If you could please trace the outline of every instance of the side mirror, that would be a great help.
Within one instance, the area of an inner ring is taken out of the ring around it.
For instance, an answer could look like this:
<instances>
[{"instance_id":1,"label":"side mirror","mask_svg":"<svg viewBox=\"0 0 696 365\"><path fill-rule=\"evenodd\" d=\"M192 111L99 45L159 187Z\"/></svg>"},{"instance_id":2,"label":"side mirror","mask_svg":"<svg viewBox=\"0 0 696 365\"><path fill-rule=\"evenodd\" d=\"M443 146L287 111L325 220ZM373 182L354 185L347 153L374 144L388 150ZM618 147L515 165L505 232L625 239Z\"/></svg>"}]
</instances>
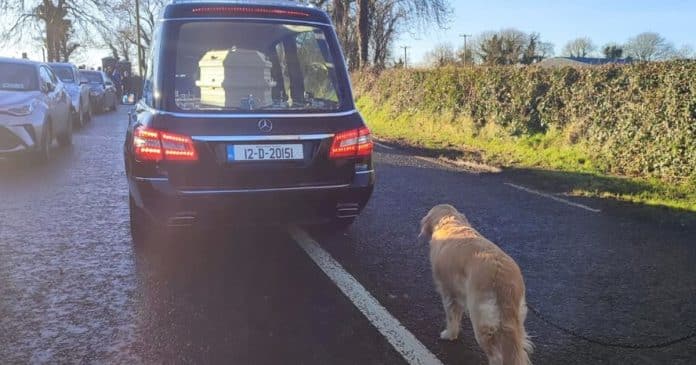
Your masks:
<instances>
[{"instance_id":1,"label":"side mirror","mask_svg":"<svg viewBox=\"0 0 696 365\"><path fill-rule=\"evenodd\" d=\"M105 82L105 86L112 86L115 84L111 83L113 82L107 81Z\"/></svg>"},{"instance_id":2,"label":"side mirror","mask_svg":"<svg viewBox=\"0 0 696 365\"><path fill-rule=\"evenodd\" d=\"M80 78L79 81L79 85L84 85L88 84L88 80L85 78Z\"/></svg>"}]
</instances>

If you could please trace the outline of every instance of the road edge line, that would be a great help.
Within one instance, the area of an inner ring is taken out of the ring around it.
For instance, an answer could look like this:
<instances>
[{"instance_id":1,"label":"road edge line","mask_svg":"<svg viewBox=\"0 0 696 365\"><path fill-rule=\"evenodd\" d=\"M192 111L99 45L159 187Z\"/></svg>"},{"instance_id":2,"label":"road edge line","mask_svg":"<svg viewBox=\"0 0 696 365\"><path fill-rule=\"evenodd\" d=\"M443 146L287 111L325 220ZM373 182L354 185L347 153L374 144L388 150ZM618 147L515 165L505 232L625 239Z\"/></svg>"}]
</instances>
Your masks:
<instances>
[{"instance_id":1,"label":"road edge line","mask_svg":"<svg viewBox=\"0 0 696 365\"><path fill-rule=\"evenodd\" d=\"M293 226L288 229L291 236L312 260L370 322L405 360L412 365L442 365L441 361L407 329L379 303L377 299L370 293L306 232L298 227Z\"/></svg>"},{"instance_id":2,"label":"road edge line","mask_svg":"<svg viewBox=\"0 0 696 365\"><path fill-rule=\"evenodd\" d=\"M525 192L543 197L575 207L589 211L595 213L600 213L601 211L600 209L592 208L588 206L557 197L553 195L545 193L532 189L523 186L510 183L506 183L504 184L514 188Z\"/></svg>"},{"instance_id":3,"label":"road edge line","mask_svg":"<svg viewBox=\"0 0 696 365\"><path fill-rule=\"evenodd\" d=\"M387 145L378 141L374 141L375 145L380 146L378 147L384 148L388 150L395 150L395 148Z\"/></svg>"}]
</instances>

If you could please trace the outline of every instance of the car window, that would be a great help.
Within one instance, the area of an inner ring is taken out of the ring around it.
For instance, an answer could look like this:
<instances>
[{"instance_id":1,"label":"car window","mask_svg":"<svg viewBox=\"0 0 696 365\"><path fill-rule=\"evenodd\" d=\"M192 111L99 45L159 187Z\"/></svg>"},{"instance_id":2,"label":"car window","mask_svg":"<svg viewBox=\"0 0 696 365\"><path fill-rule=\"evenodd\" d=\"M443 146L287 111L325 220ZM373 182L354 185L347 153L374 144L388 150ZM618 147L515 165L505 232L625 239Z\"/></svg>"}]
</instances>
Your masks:
<instances>
[{"instance_id":1,"label":"car window","mask_svg":"<svg viewBox=\"0 0 696 365\"><path fill-rule=\"evenodd\" d=\"M0 65L0 90L19 91L25 91L38 90L39 86L36 70L34 66L21 64L4 63Z\"/></svg>"},{"instance_id":2,"label":"car window","mask_svg":"<svg viewBox=\"0 0 696 365\"><path fill-rule=\"evenodd\" d=\"M67 83L74 83L76 82L75 78L75 74L72 67L68 66L56 65L52 65L51 68L52 70L62 82Z\"/></svg>"},{"instance_id":3,"label":"car window","mask_svg":"<svg viewBox=\"0 0 696 365\"><path fill-rule=\"evenodd\" d=\"M272 23L234 22L219 21L215 22L194 22L181 24L176 48L176 64L173 78L175 103L178 109L189 111L227 110L244 111L287 111L291 110L306 111L330 111L339 109L341 105L339 96L335 66L324 30L313 26Z\"/></svg>"},{"instance_id":4,"label":"car window","mask_svg":"<svg viewBox=\"0 0 696 365\"><path fill-rule=\"evenodd\" d=\"M89 83L95 84L99 84L103 83L103 79L101 73L95 72L82 72L81 75L85 78L86 78Z\"/></svg>"},{"instance_id":5,"label":"car window","mask_svg":"<svg viewBox=\"0 0 696 365\"><path fill-rule=\"evenodd\" d=\"M157 28L153 35L153 41L148 60L145 78L143 82L143 97L146 104L150 106L154 106L154 76L156 73L157 64L155 63L157 53L159 50L160 35L162 31L161 28Z\"/></svg>"},{"instance_id":6,"label":"car window","mask_svg":"<svg viewBox=\"0 0 696 365\"><path fill-rule=\"evenodd\" d=\"M54 84L49 71L46 67L42 66L41 65L39 73L41 80L43 84Z\"/></svg>"},{"instance_id":7,"label":"car window","mask_svg":"<svg viewBox=\"0 0 696 365\"><path fill-rule=\"evenodd\" d=\"M58 83L58 79L53 70L49 68L45 68L49 78L50 78L52 84L56 85Z\"/></svg>"}]
</instances>

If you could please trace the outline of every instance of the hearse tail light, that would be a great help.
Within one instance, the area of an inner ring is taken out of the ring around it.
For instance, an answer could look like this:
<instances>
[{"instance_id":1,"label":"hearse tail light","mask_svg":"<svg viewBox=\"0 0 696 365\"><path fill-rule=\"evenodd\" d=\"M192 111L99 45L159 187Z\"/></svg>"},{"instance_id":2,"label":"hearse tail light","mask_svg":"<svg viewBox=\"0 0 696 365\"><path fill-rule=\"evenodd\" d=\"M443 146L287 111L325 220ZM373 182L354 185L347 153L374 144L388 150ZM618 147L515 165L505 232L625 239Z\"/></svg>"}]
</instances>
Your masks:
<instances>
[{"instance_id":1,"label":"hearse tail light","mask_svg":"<svg viewBox=\"0 0 696 365\"><path fill-rule=\"evenodd\" d=\"M330 158L335 159L359 157L367 157L372 154L374 146L369 129L365 127L347 131L336 134L334 138L330 152Z\"/></svg>"},{"instance_id":2,"label":"hearse tail light","mask_svg":"<svg viewBox=\"0 0 696 365\"><path fill-rule=\"evenodd\" d=\"M193 142L190 137L143 127L139 127L134 131L133 142L134 153L137 160L144 162L177 161L183 162L190 161L198 161L198 156Z\"/></svg>"}]
</instances>

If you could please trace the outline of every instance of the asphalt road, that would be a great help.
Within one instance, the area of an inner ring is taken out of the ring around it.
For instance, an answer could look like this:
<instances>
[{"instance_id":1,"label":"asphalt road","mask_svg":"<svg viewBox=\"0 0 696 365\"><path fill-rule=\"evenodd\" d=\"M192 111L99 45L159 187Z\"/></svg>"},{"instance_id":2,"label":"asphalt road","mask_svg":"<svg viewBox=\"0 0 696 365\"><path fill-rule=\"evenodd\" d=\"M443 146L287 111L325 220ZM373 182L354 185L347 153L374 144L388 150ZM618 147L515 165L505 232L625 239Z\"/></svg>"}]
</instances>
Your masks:
<instances>
[{"instance_id":1,"label":"asphalt road","mask_svg":"<svg viewBox=\"0 0 696 365\"><path fill-rule=\"evenodd\" d=\"M126 120L124 106L119 112L96 117L92 124L76 134L74 148L57 151L50 166L28 167L0 161L0 363L225 363L250 364L405 364L401 355L326 274L320 270L284 227L196 233L134 251L128 229L127 191L121 153ZM528 302L548 320L585 337L611 343L650 345L684 336L696 328L696 222L674 224L631 213L630 209L595 200L571 200L591 208L586 209L512 187L510 176L462 171L380 146L377 151L378 188L366 211L346 234L328 235L309 230L309 234L391 314L444 364L473 364L486 363L465 320L463 338L451 344L437 339L443 323L441 306L431 283L426 247L416 241L418 221L432 205L446 201L459 207L481 231L519 261L526 279ZM537 346L532 359L536 364L687 364L696 362L696 338L655 349L627 349L598 345L567 334L530 313L526 324Z\"/></svg>"}]
</instances>

